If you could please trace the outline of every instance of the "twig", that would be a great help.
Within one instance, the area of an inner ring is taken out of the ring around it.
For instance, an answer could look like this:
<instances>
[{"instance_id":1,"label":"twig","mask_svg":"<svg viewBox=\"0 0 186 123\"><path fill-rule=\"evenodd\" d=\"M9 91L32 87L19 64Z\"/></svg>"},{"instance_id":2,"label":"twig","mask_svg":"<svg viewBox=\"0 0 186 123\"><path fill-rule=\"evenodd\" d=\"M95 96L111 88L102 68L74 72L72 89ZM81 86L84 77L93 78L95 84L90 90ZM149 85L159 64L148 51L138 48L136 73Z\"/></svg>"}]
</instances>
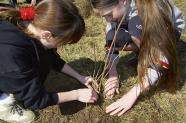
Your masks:
<instances>
[{"instance_id":1,"label":"twig","mask_svg":"<svg viewBox=\"0 0 186 123\"><path fill-rule=\"evenodd\" d=\"M105 65L103 69L103 71L101 75L99 86L99 89L98 89L100 92L102 85L103 79L105 78L104 73L105 75L106 69L110 66L108 65L107 64L111 50L112 48L114 51L115 46L114 47L113 49L113 43L115 45L115 44L116 36L121 25L126 15L126 13L122 18L119 24L119 26L118 26L116 31L112 42L110 47L111 47L109 50L109 52L107 56ZM112 67L110 67L109 72L111 68ZM112 53L111 56L113 53L112 51Z\"/></svg>"}]
</instances>

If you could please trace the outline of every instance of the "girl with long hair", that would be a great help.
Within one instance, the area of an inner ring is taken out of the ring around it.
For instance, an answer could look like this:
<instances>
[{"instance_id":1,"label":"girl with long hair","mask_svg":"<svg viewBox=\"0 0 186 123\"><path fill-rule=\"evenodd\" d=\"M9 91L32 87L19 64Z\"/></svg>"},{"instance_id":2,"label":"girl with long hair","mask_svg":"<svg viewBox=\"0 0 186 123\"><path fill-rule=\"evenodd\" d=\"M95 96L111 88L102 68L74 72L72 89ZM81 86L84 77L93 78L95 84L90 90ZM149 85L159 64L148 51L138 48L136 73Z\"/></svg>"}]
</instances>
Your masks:
<instances>
[{"instance_id":1,"label":"girl with long hair","mask_svg":"<svg viewBox=\"0 0 186 123\"><path fill-rule=\"evenodd\" d=\"M21 10L12 8L0 7L0 80L0 91L4 93L0 97L0 119L9 122L20 122L24 123L33 121L35 117L34 113L30 110L27 109L42 109L50 106L69 101L76 100L86 103L94 103L98 97L96 92L92 90L91 83L95 81L89 76L84 76L79 74L60 58L56 51L56 48L68 44L73 44L79 41L85 30L85 24L76 6L70 0L42 0L35 8L31 7L22 8ZM49 92L44 88L44 83L48 74L51 69L64 73L73 77L89 88L73 90L66 92ZM25 109L17 105L17 101L22 101L26 109Z\"/></svg>"},{"instance_id":2,"label":"girl with long hair","mask_svg":"<svg viewBox=\"0 0 186 123\"><path fill-rule=\"evenodd\" d=\"M180 37L181 32L185 26L185 22L182 17L182 12L173 4L172 0L114 0L89 0L94 12L104 17L109 23L109 30L107 36L109 40L113 39L113 33L111 37L109 31L112 30L112 21L120 21L123 16L126 15L124 22L129 27L124 27L124 33L119 30L116 38L115 47L112 52L114 57L116 51L122 50L127 51L139 51L137 70L138 74L138 82L128 93L124 95L118 100L106 108L106 113L110 113L110 115L115 115L117 112L119 117L124 113L131 108L136 101L142 91L153 85L156 85L157 89L161 87L165 89L169 92L173 92L178 84L178 69L176 47L176 40L178 41ZM106 97L113 96L118 86L118 81L107 81L105 87ZM114 63L109 74L109 79L111 77L115 77L115 80L118 80L116 68L116 63L117 62L113 61ZM126 36L130 35L131 39L126 40ZM122 49L123 44L126 44L126 48ZM122 36L119 35L124 35L122 41ZM118 45L122 42L122 45Z\"/></svg>"}]
</instances>

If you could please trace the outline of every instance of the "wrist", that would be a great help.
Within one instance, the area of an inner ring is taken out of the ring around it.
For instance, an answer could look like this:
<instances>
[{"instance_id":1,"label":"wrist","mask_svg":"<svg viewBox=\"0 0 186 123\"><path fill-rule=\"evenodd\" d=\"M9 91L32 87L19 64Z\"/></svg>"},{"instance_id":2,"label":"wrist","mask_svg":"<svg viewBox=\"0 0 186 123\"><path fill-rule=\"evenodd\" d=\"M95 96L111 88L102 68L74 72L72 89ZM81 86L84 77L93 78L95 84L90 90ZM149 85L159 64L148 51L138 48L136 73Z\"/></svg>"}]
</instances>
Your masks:
<instances>
[{"instance_id":1,"label":"wrist","mask_svg":"<svg viewBox=\"0 0 186 123\"><path fill-rule=\"evenodd\" d=\"M111 68L109 73L109 77L118 77L117 69L116 68L116 64L113 64L112 68Z\"/></svg>"},{"instance_id":2,"label":"wrist","mask_svg":"<svg viewBox=\"0 0 186 123\"><path fill-rule=\"evenodd\" d=\"M119 77L117 76L108 76L110 77L108 78L114 80L112 79L116 80L119 80Z\"/></svg>"},{"instance_id":3,"label":"wrist","mask_svg":"<svg viewBox=\"0 0 186 123\"><path fill-rule=\"evenodd\" d=\"M118 74L116 73L109 73L109 78L119 78Z\"/></svg>"},{"instance_id":4,"label":"wrist","mask_svg":"<svg viewBox=\"0 0 186 123\"><path fill-rule=\"evenodd\" d=\"M109 73L109 77L118 77L118 75L117 70L111 70Z\"/></svg>"},{"instance_id":5,"label":"wrist","mask_svg":"<svg viewBox=\"0 0 186 123\"><path fill-rule=\"evenodd\" d=\"M80 83L85 84L85 77L81 75L80 74L77 78L77 79Z\"/></svg>"},{"instance_id":6,"label":"wrist","mask_svg":"<svg viewBox=\"0 0 186 123\"><path fill-rule=\"evenodd\" d=\"M141 90L139 85L137 86L138 85L134 86L130 91L136 96L134 97L139 97L139 96L142 91L143 90Z\"/></svg>"},{"instance_id":7,"label":"wrist","mask_svg":"<svg viewBox=\"0 0 186 123\"><path fill-rule=\"evenodd\" d=\"M135 88L137 96L139 96L142 91L143 91L140 86L141 85L136 84L134 88Z\"/></svg>"},{"instance_id":8,"label":"wrist","mask_svg":"<svg viewBox=\"0 0 186 123\"><path fill-rule=\"evenodd\" d=\"M118 79L118 77L119 79L118 74L110 74L109 72L109 78L113 78Z\"/></svg>"},{"instance_id":9,"label":"wrist","mask_svg":"<svg viewBox=\"0 0 186 123\"><path fill-rule=\"evenodd\" d=\"M78 98L78 94L77 90L71 90L73 91L63 92L57 93L58 97L58 104L61 103L71 101L77 100Z\"/></svg>"},{"instance_id":10,"label":"wrist","mask_svg":"<svg viewBox=\"0 0 186 123\"><path fill-rule=\"evenodd\" d=\"M73 98L74 100L78 100L78 90L74 90L73 89L72 94L74 97Z\"/></svg>"}]
</instances>

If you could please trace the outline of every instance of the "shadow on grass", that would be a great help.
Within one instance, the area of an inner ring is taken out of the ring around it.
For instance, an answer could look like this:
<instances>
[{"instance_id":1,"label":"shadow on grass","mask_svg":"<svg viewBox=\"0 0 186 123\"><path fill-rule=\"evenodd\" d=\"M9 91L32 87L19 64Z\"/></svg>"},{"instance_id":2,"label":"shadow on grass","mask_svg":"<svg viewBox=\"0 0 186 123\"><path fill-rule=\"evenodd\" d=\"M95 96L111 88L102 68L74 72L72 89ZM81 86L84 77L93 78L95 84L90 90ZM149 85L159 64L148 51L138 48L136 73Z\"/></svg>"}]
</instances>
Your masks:
<instances>
[{"instance_id":1,"label":"shadow on grass","mask_svg":"<svg viewBox=\"0 0 186 123\"><path fill-rule=\"evenodd\" d=\"M178 59L179 73L179 85L178 90L181 90L185 83L186 79L186 41L180 40L181 41L177 42L177 47Z\"/></svg>"},{"instance_id":2,"label":"shadow on grass","mask_svg":"<svg viewBox=\"0 0 186 123\"><path fill-rule=\"evenodd\" d=\"M64 92L73 90L81 88L86 88L86 86L82 85L80 82L73 78L67 75L62 74L54 71L51 71L46 81L45 85L48 91L53 92ZM79 73L83 75L90 76L88 75L95 76L99 71L99 75L101 73L103 69L104 63L103 61L96 61L96 62L88 58L83 58L69 62L68 64ZM72 102L68 102L60 104L59 107L63 115L70 115L75 113L85 108L86 104L78 101L70 101ZM129 74L129 70L126 69L130 69L125 66L125 64L126 60L132 56L132 54L130 54L120 58L120 61L118 65L118 72L120 75L121 76L120 79L122 81L128 78L129 77L137 75L135 74L134 70L131 69L131 70L133 74ZM103 101L100 97L97 102L94 104L92 105L97 105L102 106Z\"/></svg>"},{"instance_id":3,"label":"shadow on grass","mask_svg":"<svg viewBox=\"0 0 186 123\"><path fill-rule=\"evenodd\" d=\"M73 78L63 74L55 72L56 71L51 71L47 79L46 86L49 91L56 92L64 92L73 90L81 88L87 88L79 82ZM104 63L103 61L94 61L89 58L80 58L82 59L75 60L68 63L72 68L73 68L79 73L83 75L90 76L88 75L95 76L99 71L99 75L101 73L103 69ZM117 67L118 73L120 77L120 83L127 80L130 77L137 77L137 70L126 66L127 61L134 55L134 53L130 53L128 54L120 57L119 63L118 63ZM186 42L185 42L181 40L177 45L178 53L178 61L180 69L179 68L180 74L180 82L179 89L181 89L184 84L185 80L185 60L186 46ZM86 107L86 104L78 101L73 101L69 102L63 103L59 105L60 110L63 115L71 115L76 113L80 111ZM103 102L103 101L100 97L98 101L98 102L92 105L97 105L102 106ZM133 86L135 84L128 82L124 83L124 84ZM150 98L154 93L149 94L148 95ZM140 100L144 100L143 99L144 95ZM137 105L138 101L134 104ZM121 95L123 95L124 90Z\"/></svg>"}]
</instances>

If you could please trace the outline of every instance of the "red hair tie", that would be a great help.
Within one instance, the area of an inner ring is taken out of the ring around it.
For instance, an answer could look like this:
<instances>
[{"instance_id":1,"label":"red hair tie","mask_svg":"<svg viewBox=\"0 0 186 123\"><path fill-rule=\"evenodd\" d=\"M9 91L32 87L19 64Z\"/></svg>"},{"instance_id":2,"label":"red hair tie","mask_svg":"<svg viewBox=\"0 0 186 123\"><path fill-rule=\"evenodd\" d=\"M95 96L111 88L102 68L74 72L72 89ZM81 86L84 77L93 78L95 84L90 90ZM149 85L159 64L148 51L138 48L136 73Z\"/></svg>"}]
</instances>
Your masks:
<instances>
[{"instance_id":1,"label":"red hair tie","mask_svg":"<svg viewBox=\"0 0 186 123\"><path fill-rule=\"evenodd\" d=\"M34 20L34 18L35 12L33 7L25 7L27 8L22 8L21 11L21 16L22 20Z\"/></svg>"}]
</instances>

